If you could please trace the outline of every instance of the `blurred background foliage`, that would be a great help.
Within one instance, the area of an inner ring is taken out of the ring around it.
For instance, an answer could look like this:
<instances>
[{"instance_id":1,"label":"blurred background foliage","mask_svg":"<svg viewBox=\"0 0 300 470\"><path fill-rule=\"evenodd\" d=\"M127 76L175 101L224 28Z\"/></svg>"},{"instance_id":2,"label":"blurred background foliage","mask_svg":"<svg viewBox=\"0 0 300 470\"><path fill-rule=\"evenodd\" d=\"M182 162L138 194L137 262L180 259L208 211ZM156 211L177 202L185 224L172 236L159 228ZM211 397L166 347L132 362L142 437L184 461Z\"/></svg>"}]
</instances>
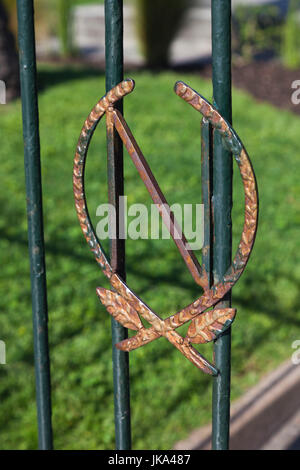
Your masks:
<instances>
[{"instance_id":1,"label":"blurred background foliage","mask_svg":"<svg viewBox=\"0 0 300 470\"><path fill-rule=\"evenodd\" d=\"M280 1L275 1L268 4L254 5L245 5L239 4L235 7L233 17L233 46L236 56L240 57L245 61L250 61L256 58L278 57L287 68L297 68L300 64L300 4L299 0Z\"/></svg>"},{"instance_id":2,"label":"blurred background foliage","mask_svg":"<svg viewBox=\"0 0 300 470\"><path fill-rule=\"evenodd\" d=\"M289 0L289 7L287 16L285 24L283 28L283 32L281 50L281 55L284 65L289 68L294 69L298 68L300 64L300 1L299 0Z\"/></svg>"},{"instance_id":3,"label":"blurred background foliage","mask_svg":"<svg viewBox=\"0 0 300 470\"><path fill-rule=\"evenodd\" d=\"M257 55L268 52L279 53L283 26L284 24L284 17L281 13L279 6L274 4L268 5L249 5L237 5L234 11L233 20L233 45L235 52L246 60L251 60Z\"/></svg>"}]
</instances>

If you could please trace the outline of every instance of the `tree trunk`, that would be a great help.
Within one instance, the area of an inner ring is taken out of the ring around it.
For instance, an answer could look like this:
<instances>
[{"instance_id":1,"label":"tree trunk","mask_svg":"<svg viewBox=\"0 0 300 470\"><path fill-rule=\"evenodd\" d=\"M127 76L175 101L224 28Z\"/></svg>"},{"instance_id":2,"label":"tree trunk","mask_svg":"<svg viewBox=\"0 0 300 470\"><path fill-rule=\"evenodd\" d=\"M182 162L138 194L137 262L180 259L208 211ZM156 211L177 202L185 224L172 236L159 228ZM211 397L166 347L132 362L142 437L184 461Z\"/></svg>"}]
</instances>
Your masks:
<instances>
[{"instance_id":1,"label":"tree trunk","mask_svg":"<svg viewBox=\"0 0 300 470\"><path fill-rule=\"evenodd\" d=\"M0 0L0 79L4 82L6 89L6 103L20 96L19 73L19 64L14 35L9 28L9 19L5 8L2 2Z\"/></svg>"}]
</instances>

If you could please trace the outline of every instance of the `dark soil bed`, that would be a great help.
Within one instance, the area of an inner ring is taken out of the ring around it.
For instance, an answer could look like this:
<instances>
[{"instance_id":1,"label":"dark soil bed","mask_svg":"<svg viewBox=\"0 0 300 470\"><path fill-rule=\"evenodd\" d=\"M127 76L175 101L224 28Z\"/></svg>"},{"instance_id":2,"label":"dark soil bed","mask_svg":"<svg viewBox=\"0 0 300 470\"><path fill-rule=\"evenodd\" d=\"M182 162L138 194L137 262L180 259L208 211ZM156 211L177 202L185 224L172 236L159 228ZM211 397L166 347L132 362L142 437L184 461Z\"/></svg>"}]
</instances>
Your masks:
<instances>
[{"instance_id":1,"label":"dark soil bed","mask_svg":"<svg viewBox=\"0 0 300 470\"><path fill-rule=\"evenodd\" d=\"M293 104L291 100L292 93L296 90L292 88L292 82L296 80L300 80L300 69L296 70L290 70L285 68L278 61L258 61L253 63L238 66L234 64L232 71L233 84L238 88L246 90L259 100L266 101L280 108L287 109L295 113L300 114L300 105ZM211 79L211 65L205 65L200 72L201 75Z\"/></svg>"}]
</instances>

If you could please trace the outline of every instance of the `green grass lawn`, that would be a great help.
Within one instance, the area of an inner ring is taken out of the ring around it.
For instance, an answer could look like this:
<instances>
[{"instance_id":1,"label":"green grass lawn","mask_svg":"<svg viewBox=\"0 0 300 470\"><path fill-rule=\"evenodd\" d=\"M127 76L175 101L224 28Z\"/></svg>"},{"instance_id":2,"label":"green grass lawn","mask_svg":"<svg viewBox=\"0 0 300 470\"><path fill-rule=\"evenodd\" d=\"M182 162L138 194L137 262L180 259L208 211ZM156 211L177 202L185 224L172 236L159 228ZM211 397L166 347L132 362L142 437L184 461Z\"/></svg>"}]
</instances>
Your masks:
<instances>
[{"instance_id":1,"label":"green grass lawn","mask_svg":"<svg viewBox=\"0 0 300 470\"><path fill-rule=\"evenodd\" d=\"M74 207L72 189L72 160L81 126L91 108L105 92L104 77L81 70L54 70L45 68L40 71L40 116L48 293L54 436L56 449L114 449L113 398L111 352L110 318L96 297L95 287L108 286L81 233ZM245 93L233 91L234 124L250 155L257 175L260 195L260 214L259 229L253 254L245 273L233 291L233 305L239 310L233 329L232 360L232 399L237 398L266 372L292 355L292 341L300 338L300 305L299 298L300 270L298 241L300 220L299 201L299 136L300 118L257 101ZM1 339L7 343L7 365L0 366L0 440L2 449L31 449L37 446L33 350L22 139L20 102L0 107L1 145L1 190L0 241L1 245L0 322ZM181 78L211 100L211 84L196 76L170 73L155 74L135 72L136 90L125 101L126 117L162 188L169 203L201 202L199 115L173 93L173 84ZM212 380L193 367L175 348L162 338L130 354L133 445L136 449L167 449L193 429L210 421ZM175 312L200 295L172 241L128 240L127 245L128 284L163 317ZM105 130L102 122L91 143L87 172L88 203L93 220L97 224L96 207L107 200ZM125 167L127 203L151 201L132 163L126 153ZM234 243L236 247L243 219L243 200L239 176L235 171L233 216ZM204 345L200 350L211 359L211 345Z\"/></svg>"}]
</instances>

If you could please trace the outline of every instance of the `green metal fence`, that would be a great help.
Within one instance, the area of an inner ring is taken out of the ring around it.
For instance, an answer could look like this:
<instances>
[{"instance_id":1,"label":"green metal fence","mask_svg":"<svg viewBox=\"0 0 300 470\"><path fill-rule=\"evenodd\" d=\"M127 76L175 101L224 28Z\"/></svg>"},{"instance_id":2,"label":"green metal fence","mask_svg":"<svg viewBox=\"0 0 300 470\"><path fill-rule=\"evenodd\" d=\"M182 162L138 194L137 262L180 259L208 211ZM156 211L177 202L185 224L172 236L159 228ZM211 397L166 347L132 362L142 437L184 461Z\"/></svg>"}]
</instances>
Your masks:
<instances>
[{"instance_id":1,"label":"green metal fence","mask_svg":"<svg viewBox=\"0 0 300 470\"><path fill-rule=\"evenodd\" d=\"M214 108L226 119L224 133L213 131L219 126L213 121L217 115L211 109L201 124L202 146L202 196L205 209L205 248L202 261L210 289L225 278L226 292L213 304L215 309L228 309L231 305L230 286L234 284L243 270L250 253L238 253L231 278L224 276L231 266L232 252L231 214L232 198L232 152L237 138L230 127L231 121L231 0L211 0L212 20L212 55ZM40 449L52 449L51 398L50 368L47 323L47 297L43 221L38 106L37 92L33 0L17 0L24 144L25 170L27 197L28 231L33 314L34 345L39 444ZM229 449L230 381L230 357L231 335L229 327L214 342L215 367L218 372L213 379L212 428L212 449ZM116 348L115 344L124 341L128 336L127 330L112 317L112 341L116 449L123 450L131 448L129 369L128 352ZM107 93L123 81L123 0L105 0L106 89ZM114 127L112 132L107 132L108 174L109 200L120 212L118 201L124 190L123 163L123 142ZM118 239L110 242L110 265L121 280L126 281L125 256L125 241ZM242 174L245 170L239 158L241 154L241 143L235 156ZM122 100L118 100L115 110L123 114ZM254 240L255 226L252 235L250 251ZM183 96L191 104L202 112L197 106ZM227 137L229 148L223 144ZM176 93L181 95L178 87Z\"/></svg>"}]
</instances>

